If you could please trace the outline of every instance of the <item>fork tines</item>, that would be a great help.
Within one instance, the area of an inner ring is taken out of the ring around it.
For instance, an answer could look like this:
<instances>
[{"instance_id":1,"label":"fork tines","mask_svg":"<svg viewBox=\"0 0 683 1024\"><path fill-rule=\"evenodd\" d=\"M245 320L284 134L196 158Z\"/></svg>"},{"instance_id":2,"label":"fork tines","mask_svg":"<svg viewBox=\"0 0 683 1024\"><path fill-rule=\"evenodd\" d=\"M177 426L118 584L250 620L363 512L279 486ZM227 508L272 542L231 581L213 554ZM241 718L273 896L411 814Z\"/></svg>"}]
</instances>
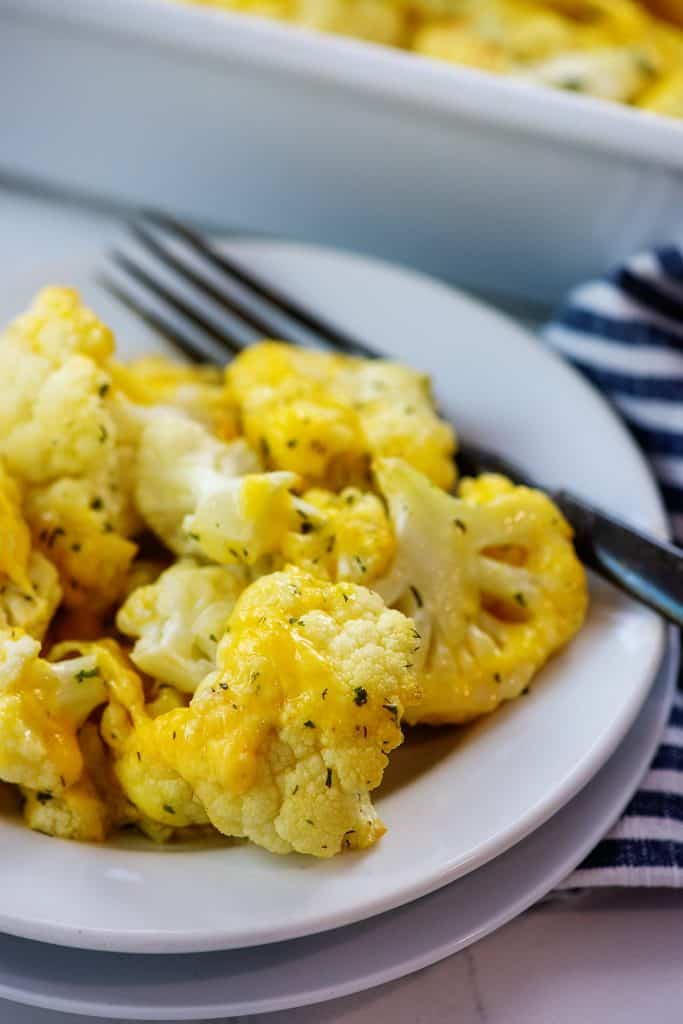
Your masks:
<instances>
[{"instance_id":1,"label":"fork tines","mask_svg":"<svg viewBox=\"0 0 683 1024\"><path fill-rule=\"evenodd\" d=\"M109 262L102 275L105 286L194 361L225 362L226 352L234 354L253 341L265 337L278 338L296 344L323 345L348 354L375 358L376 352L249 269L246 265L187 226L160 213L149 213L128 226L136 247L115 248L109 255Z\"/></svg>"}]
</instances>

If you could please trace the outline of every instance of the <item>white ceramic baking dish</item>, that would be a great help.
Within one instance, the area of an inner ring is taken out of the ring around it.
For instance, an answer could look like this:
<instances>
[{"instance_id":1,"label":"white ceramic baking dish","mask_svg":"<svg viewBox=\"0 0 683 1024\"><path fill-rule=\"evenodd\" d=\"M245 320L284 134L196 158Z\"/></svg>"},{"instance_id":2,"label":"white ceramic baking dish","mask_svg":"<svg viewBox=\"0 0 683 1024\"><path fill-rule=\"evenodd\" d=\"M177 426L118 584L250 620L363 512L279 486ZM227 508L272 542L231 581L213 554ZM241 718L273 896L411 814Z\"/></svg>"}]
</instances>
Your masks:
<instances>
[{"instance_id":1,"label":"white ceramic baking dish","mask_svg":"<svg viewBox=\"0 0 683 1024\"><path fill-rule=\"evenodd\" d=\"M225 227L242 227L335 244L393 258L470 285L547 300L555 299L575 280L602 269L637 247L683 235L683 123L427 60L413 55L214 10L152 0L0 0L0 169L126 202L154 204Z\"/></svg>"}]
</instances>

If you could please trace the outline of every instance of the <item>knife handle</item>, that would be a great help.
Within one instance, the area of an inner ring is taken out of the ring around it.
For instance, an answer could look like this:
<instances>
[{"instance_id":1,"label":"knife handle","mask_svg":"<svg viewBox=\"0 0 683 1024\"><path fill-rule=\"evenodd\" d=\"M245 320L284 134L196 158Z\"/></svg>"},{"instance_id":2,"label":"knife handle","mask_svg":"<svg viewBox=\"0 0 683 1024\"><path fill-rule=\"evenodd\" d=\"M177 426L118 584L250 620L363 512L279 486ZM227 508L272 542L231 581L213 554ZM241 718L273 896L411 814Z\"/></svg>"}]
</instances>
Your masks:
<instances>
[{"instance_id":1,"label":"knife handle","mask_svg":"<svg viewBox=\"0 0 683 1024\"><path fill-rule=\"evenodd\" d=\"M574 545L582 562L626 593L655 610L675 625L683 626L683 550L645 535L604 511L598 509L567 491L561 490L553 496L575 531Z\"/></svg>"}]
</instances>

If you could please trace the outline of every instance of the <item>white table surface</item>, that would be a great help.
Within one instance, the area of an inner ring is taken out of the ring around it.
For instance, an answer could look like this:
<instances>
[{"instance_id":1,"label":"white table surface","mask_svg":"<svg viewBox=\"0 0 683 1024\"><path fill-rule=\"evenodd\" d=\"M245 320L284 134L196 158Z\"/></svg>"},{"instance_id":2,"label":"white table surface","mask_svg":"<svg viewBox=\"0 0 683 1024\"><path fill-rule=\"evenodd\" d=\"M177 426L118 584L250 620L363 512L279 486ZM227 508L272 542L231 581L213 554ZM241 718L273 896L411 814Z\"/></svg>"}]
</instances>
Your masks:
<instances>
[{"instance_id":1,"label":"white table surface","mask_svg":"<svg viewBox=\"0 0 683 1024\"><path fill-rule=\"evenodd\" d=\"M548 901L467 950L413 976L369 992L309 1008L241 1019L240 1024L259 1021L266 1024L542 1024L640 1024L649 1019L677 1020L683 1018L683 893L662 891L602 891ZM58 273L65 222L81 243L91 244L95 258L116 229L110 217L0 188L0 267L6 260L25 270L29 281L35 263L52 263ZM0 1024L77 1024L86 1018L23 1007L0 1000ZM506 309L531 324L538 318L539 310L504 303ZM29 296L17 296L18 310ZM30 286L46 283L37 278ZM104 1017L95 1024L110 1024Z\"/></svg>"}]
</instances>

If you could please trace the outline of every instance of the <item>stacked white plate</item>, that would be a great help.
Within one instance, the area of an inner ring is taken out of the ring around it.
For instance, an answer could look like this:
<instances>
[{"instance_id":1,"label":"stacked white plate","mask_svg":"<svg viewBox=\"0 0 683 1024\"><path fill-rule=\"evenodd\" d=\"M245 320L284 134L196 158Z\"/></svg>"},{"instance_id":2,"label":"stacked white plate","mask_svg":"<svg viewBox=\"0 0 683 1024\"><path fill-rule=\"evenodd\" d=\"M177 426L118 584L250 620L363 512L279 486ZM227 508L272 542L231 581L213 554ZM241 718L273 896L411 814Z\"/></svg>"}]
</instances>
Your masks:
<instances>
[{"instance_id":1,"label":"stacked white plate","mask_svg":"<svg viewBox=\"0 0 683 1024\"><path fill-rule=\"evenodd\" d=\"M595 582L587 624L568 650L548 666L525 697L467 730L415 733L394 756L377 801L389 834L370 851L319 862L298 857L276 858L245 844L159 850L139 840L98 847L54 841L9 821L1 822L0 937L0 996L57 1009L119 1017L203 1019L290 1007L355 991L407 973L465 946L510 918L562 881L622 810L652 755L675 685L678 651L659 618ZM622 425L594 391L518 326L451 289L405 270L321 249L251 241L230 245L243 259L378 348L432 374L441 408L466 435L513 457L550 485L562 483L657 533L667 532L663 512L648 469ZM89 261L73 251L58 269L60 280L80 286L91 304L122 334L121 350L128 354L161 344L97 288ZM12 314L34 286L52 278L56 268L36 268L29 279L10 281L0 303L1 317Z\"/></svg>"}]
</instances>

